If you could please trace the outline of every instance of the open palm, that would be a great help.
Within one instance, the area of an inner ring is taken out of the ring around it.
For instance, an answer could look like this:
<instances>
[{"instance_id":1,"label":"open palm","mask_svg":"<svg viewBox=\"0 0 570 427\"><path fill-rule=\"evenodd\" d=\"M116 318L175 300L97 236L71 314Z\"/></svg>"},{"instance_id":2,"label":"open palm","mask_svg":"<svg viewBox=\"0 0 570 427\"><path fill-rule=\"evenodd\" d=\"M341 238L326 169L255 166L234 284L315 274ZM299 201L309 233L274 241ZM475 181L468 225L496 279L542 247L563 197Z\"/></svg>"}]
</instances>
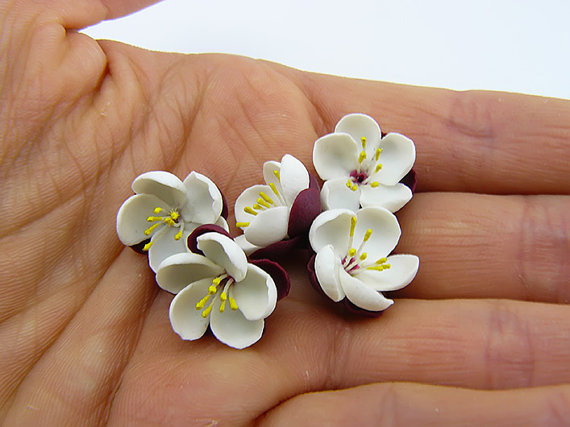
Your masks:
<instances>
[{"instance_id":1,"label":"open palm","mask_svg":"<svg viewBox=\"0 0 570 427\"><path fill-rule=\"evenodd\" d=\"M570 332L569 281L570 105L565 101L499 93L460 93L312 75L261 61L216 55L192 56L148 52L112 42L96 42L72 30L128 11L111 2L55 0L43 4L22 0L0 3L0 178L2 186L0 279L0 420L27 425L97 423L190 425L243 424L251 422L408 422L561 422L570 420ZM261 181L261 164L290 152L310 167L313 140L331 131L339 118L349 112L363 112L377 118L384 130L403 132L417 143L418 195L399 215L404 233L398 251L418 254L422 264L415 282L399 293L400 299L378 319L349 318L321 299L308 283L301 256L288 262L293 290L268 320L262 341L241 352L226 347L208 335L195 342L185 342L172 332L167 314L172 295L159 291L145 258L122 246L115 235L115 215L135 176L149 170L168 170L183 178L194 169L212 178L232 204L243 189Z\"/></svg>"}]
</instances>

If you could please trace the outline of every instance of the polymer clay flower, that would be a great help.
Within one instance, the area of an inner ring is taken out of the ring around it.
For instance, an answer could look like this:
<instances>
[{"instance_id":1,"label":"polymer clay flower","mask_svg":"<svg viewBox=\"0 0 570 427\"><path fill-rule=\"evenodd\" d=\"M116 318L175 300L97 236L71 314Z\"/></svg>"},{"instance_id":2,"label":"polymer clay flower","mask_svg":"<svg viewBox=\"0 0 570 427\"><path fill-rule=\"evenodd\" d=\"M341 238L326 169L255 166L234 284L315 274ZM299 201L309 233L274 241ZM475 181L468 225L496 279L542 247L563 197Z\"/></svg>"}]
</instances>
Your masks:
<instances>
[{"instance_id":1,"label":"polymer clay flower","mask_svg":"<svg viewBox=\"0 0 570 427\"><path fill-rule=\"evenodd\" d=\"M400 237L400 228L396 217L386 209L378 207L366 207L354 212L347 209L337 209L325 211L316 218L309 232L310 243L316 254L309 264L313 285L336 303L345 298L355 306L369 312L379 312L389 307L394 301L383 296L381 292L397 290L409 284L416 275L419 265L419 257L412 255L389 255L395 247Z\"/></svg>"},{"instance_id":2,"label":"polymer clay flower","mask_svg":"<svg viewBox=\"0 0 570 427\"><path fill-rule=\"evenodd\" d=\"M250 346L261 338L264 327L264 319L273 312L278 296L277 288L272 276L263 269L248 262L243 250L227 235L217 232L206 232L195 237L195 246L203 255L191 252L176 254L166 259L159 267L156 277L159 287L176 294L170 305L170 320L174 331L186 340L195 340L203 336L209 325L212 332L218 340L229 346L240 349Z\"/></svg>"},{"instance_id":3,"label":"polymer clay flower","mask_svg":"<svg viewBox=\"0 0 570 427\"><path fill-rule=\"evenodd\" d=\"M266 184L253 186L245 190L236 200L235 207L236 226L244 231L243 237L239 237L235 240L240 242L240 246L249 253L287 239L291 239L306 234L313 220L321 211L321 205L318 185L315 178L310 176L303 164L293 156L285 154L280 162L272 161L265 162L263 166L263 174Z\"/></svg>"},{"instance_id":4,"label":"polymer clay flower","mask_svg":"<svg viewBox=\"0 0 570 427\"><path fill-rule=\"evenodd\" d=\"M150 266L154 272L163 260L174 254L188 251L186 239L195 228L202 224L213 223L227 229L227 223L221 215L224 207L223 198L218 188L208 177L192 171L183 182L173 174L163 171L150 171L139 176L132 182L132 189L136 194L128 198L119 209L117 216L117 234L122 243L129 246L144 244L142 251L148 251Z\"/></svg>"},{"instance_id":5,"label":"polymer clay flower","mask_svg":"<svg viewBox=\"0 0 570 427\"><path fill-rule=\"evenodd\" d=\"M325 181L321 193L324 209L345 208L355 211L361 206L380 206L394 212L404 206L412 197L412 190L400 182L412 168L415 160L415 146L409 138L397 133L389 133L383 137L379 126L370 116L362 114L350 114L342 118L336 126L335 132L319 138L315 143L313 153L313 162L318 175Z\"/></svg>"}]
</instances>

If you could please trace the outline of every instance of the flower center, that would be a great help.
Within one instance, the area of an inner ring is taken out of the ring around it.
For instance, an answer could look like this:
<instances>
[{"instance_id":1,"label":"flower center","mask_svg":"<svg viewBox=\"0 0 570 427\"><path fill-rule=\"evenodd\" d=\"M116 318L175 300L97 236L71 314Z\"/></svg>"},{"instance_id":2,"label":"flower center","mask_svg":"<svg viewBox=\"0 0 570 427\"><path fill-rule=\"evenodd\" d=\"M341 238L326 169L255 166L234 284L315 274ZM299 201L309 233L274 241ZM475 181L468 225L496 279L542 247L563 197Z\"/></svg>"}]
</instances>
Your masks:
<instances>
[{"instance_id":1,"label":"flower center","mask_svg":"<svg viewBox=\"0 0 570 427\"><path fill-rule=\"evenodd\" d=\"M378 161L382 150L381 148L377 148L373 157L369 159L367 156L366 149L367 141L364 135L361 139L362 150L359 155L358 161L359 165L357 169L351 171L349 179L347 181L346 186L353 191L357 190L359 185L369 185L374 188L380 186L377 181L370 182L371 176L382 170L382 164Z\"/></svg>"},{"instance_id":2,"label":"flower center","mask_svg":"<svg viewBox=\"0 0 570 427\"><path fill-rule=\"evenodd\" d=\"M351 219L351 224L349 238L349 248L347 255L342 258L342 265L345 271L351 275L353 275L360 269L364 268L370 270L382 271L391 267L387 262L387 258L383 257L375 261L371 262L367 260L367 253L363 251L366 244L372 235L372 229L367 229L357 250L353 247L354 241L354 233L357 221L357 219L354 215Z\"/></svg>"},{"instance_id":3,"label":"flower center","mask_svg":"<svg viewBox=\"0 0 570 427\"><path fill-rule=\"evenodd\" d=\"M217 298L219 297L221 301L219 309L220 312L224 312L226 304L229 300L230 309L236 311L238 308L236 301L233 297L232 287L235 283L234 279L226 273L216 276L212 281L212 285L209 286L207 295L198 302L195 307L197 311L202 310L201 316L204 318L208 317Z\"/></svg>"},{"instance_id":4,"label":"flower center","mask_svg":"<svg viewBox=\"0 0 570 427\"><path fill-rule=\"evenodd\" d=\"M269 183L269 187L271 188L273 198L266 194L265 192L261 191L258 193L258 197L255 203L251 206L246 206L244 209L245 212L255 217L259 212L267 210L277 206L281 206L286 204L284 198L279 191L278 187L273 183ZM244 228L250 225L250 222L236 222L236 227L240 228ZM280 182L280 174L278 170L274 170L273 172L279 182Z\"/></svg>"},{"instance_id":5,"label":"flower center","mask_svg":"<svg viewBox=\"0 0 570 427\"><path fill-rule=\"evenodd\" d=\"M180 214L177 209L170 210L166 215L158 216L162 213L166 213L164 209L160 207L156 207L153 211L154 215L147 217L146 221L153 224L144 231L145 236L149 236L158 229L165 226L174 227L181 229L174 236L174 240L180 240L182 237L184 229L184 222L181 218ZM143 247L143 251L148 251L152 245L152 240Z\"/></svg>"}]
</instances>

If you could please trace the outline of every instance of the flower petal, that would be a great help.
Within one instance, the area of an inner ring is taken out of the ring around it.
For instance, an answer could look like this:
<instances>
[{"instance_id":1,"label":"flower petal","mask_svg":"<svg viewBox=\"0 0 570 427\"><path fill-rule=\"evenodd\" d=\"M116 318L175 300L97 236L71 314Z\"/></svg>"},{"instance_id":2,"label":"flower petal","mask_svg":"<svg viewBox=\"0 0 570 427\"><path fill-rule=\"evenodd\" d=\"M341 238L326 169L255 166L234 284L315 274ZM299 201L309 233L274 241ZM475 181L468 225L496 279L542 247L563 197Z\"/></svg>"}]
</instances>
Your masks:
<instances>
[{"instance_id":1,"label":"flower petal","mask_svg":"<svg viewBox=\"0 0 570 427\"><path fill-rule=\"evenodd\" d=\"M277 188L280 192L282 191L280 179L278 177L281 173L281 163L276 161L266 161L263 165L263 175L265 183L268 185L271 183L275 184Z\"/></svg>"},{"instance_id":2,"label":"flower petal","mask_svg":"<svg viewBox=\"0 0 570 427\"><path fill-rule=\"evenodd\" d=\"M341 285L348 299L356 306L371 311L379 311L384 310L393 304L393 300L387 299L380 293L369 287L357 278L352 276L343 269L339 271L339 277Z\"/></svg>"},{"instance_id":3,"label":"flower petal","mask_svg":"<svg viewBox=\"0 0 570 427\"><path fill-rule=\"evenodd\" d=\"M345 209L349 209L356 212L360 206L360 190L361 186L359 186L354 190L348 188L346 184L347 182L347 178L338 178L324 182L321 192L321 200L324 209L336 209L340 208Z\"/></svg>"},{"instance_id":4,"label":"flower petal","mask_svg":"<svg viewBox=\"0 0 570 427\"><path fill-rule=\"evenodd\" d=\"M133 181L132 186L133 191L138 194L153 194L165 202L171 208L181 208L186 202L186 188L180 179L176 176L168 172L162 171L152 171L141 174Z\"/></svg>"},{"instance_id":5,"label":"flower petal","mask_svg":"<svg viewBox=\"0 0 570 427\"><path fill-rule=\"evenodd\" d=\"M235 299L239 309L243 314L246 319L251 320L263 319L269 316L275 308L277 297L277 291L276 286L271 276L266 272L260 268L252 264L248 264L247 273L246 277L240 282L233 285L230 291Z\"/></svg>"},{"instance_id":6,"label":"flower petal","mask_svg":"<svg viewBox=\"0 0 570 427\"><path fill-rule=\"evenodd\" d=\"M380 184L376 187L371 187L371 185L361 186L360 204L364 207L373 206L377 206L385 208L391 212L395 212L402 208L412 197L412 191L404 184L399 183L394 185L386 185Z\"/></svg>"},{"instance_id":7,"label":"flower petal","mask_svg":"<svg viewBox=\"0 0 570 427\"><path fill-rule=\"evenodd\" d=\"M272 194L271 188L267 185L255 185L248 188L241 193L236 200L234 210L236 222L252 222L256 216L255 214L247 213L245 209L249 210L254 208L252 207L257 204L258 197L260 199L260 193Z\"/></svg>"},{"instance_id":8,"label":"flower petal","mask_svg":"<svg viewBox=\"0 0 570 427\"><path fill-rule=\"evenodd\" d=\"M332 133L324 136L318 139L315 143L313 151L313 163L318 175L324 180L329 180L343 177L347 179L352 171L358 168L358 159L360 147L349 134L342 133Z\"/></svg>"},{"instance_id":9,"label":"flower petal","mask_svg":"<svg viewBox=\"0 0 570 427\"><path fill-rule=\"evenodd\" d=\"M377 181L386 185L393 185L399 182L411 169L415 161L416 154L415 151L415 146L411 139L397 133L389 133L381 140L379 146L382 150L378 161L382 164L382 169L371 177L371 181Z\"/></svg>"},{"instance_id":10,"label":"flower petal","mask_svg":"<svg viewBox=\"0 0 570 427\"><path fill-rule=\"evenodd\" d=\"M342 270L339 257L335 254L331 245L328 245L317 252L315 259L315 273L319 284L325 294L334 301L337 302L343 299L346 296L340 284L339 271Z\"/></svg>"},{"instance_id":11,"label":"flower petal","mask_svg":"<svg viewBox=\"0 0 570 427\"><path fill-rule=\"evenodd\" d=\"M213 333L219 341L231 347L238 349L243 349L255 343L261 338L264 327L264 320L262 319L251 321L246 319L240 310L232 310L227 308L222 312L218 311L221 303L218 299L214 304L210 317L210 327Z\"/></svg>"},{"instance_id":12,"label":"flower petal","mask_svg":"<svg viewBox=\"0 0 570 427\"><path fill-rule=\"evenodd\" d=\"M204 254L208 259L221 267L237 282L243 281L246 276L248 265L246 255L234 240L220 233L214 232L209 232L201 235L197 237L197 246Z\"/></svg>"},{"instance_id":13,"label":"flower petal","mask_svg":"<svg viewBox=\"0 0 570 427\"><path fill-rule=\"evenodd\" d=\"M203 256L189 252L174 255L168 258L159 265L156 276L156 281L161 288L172 293L178 293L191 283L207 278L211 285L212 279L224 272L223 269Z\"/></svg>"},{"instance_id":14,"label":"flower petal","mask_svg":"<svg viewBox=\"0 0 570 427\"><path fill-rule=\"evenodd\" d=\"M221 216L220 216L214 224L220 227L226 231L229 232L229 227L227 222L225 218Z\"/></svg>"},{"instance_id":15,"label":"flower petal","mask_svg":"<svg viewBox=\"0 0 570 427\"><path fill-rule=\"evenodd\" d=\"M138 194L130 197L121 205L117 214L116 228L118 236L122 243L128 246L131 246L146 240L150 237L143 232L153 224L146 221L148 217L154 215L153 210L158 207L167 210L168 206L160 199L153 195L147 194Z\"/></svg>"},{"instance_id":16,"label":"flower petal","mask_svg":"<svg viewBox=\"0 0 570 427\"><path fill-rule=\"evenodd\" d=\"M344 209L334 209L325 211L316 217L309 231L309 239L311 246L315 252L319 252L323 248L328 245L332 245L333 250L338 257L345 256L349 249L349 235L351 224L351 218L356 215L352 211Z\"/></svg>"},{"instance_id":17,"label":"flower petal","mask_svg":"<svg viewBox=\"0 0 570 427\"><path fill-rule=\"evenodd\" d=\"M416 255L399 254L387 257L387 263L391 268L380 271L363 269L354 276L361 280L370 287L378 291L392 291L400 289L408 285L413 280L417 273L419 266L419 259Z\"/></svg>"},{"instance_id":18,"label":"flower petal","mask_svg":"<svg viewBox=\"0 0 570 427\"><path fill-rule=\"evenodd\" d=\"M254 217L249 226L244 228L245 238L252 244L263 247L279 241L283 239L287 236L287 232L289 219L289 209L285 206L279 206L258 213L258 215Z\"/></svg>"},{"instance_id":19,"label":"flower petal","mask_svg":"<svg viewBox=\"0 0 570 427\"><path fill-rule=\"evenodd\" d=\"M367 158L370 158L374 154L379 142L381 138L381 130L377 122L371 117L364 114L356 113L344 116L337 124L335 128L335 132L346 133L350 135L358 145L358 151L362 151L362 137L366 137L366 150Z\"/></svg>"},{"instance_id":20,"label":"flower petal","mask_svg":"<svg viewBox=\"0 0 570 427\"><path fill-rule=\"evenodd\" d=\"M299 235L306 235L312 223L316 217L322 211L322 207L318 185L316 183L308 188L301 191L291 206L290 215L287 234L291 237ZM316 181L316 177L310 176L312 182Z\"/></svg>"},{"instance_id":21,"label":"flower petal","mask_svg":"<svg viewBox=\"0 0 570 427\"><path fill-rule=\"evenodd\" d=\"M309 187L309 175L304 164L292 155L287 154L283 156L281 163L280 180L284 198L288 205L291 206L300 192Z\"/></svg>"},{"instance_id":22,"label":"flower petal","mask_svg":"<svg viewBox=\"0 0 570 427\"><path fill-rule=\"evenodd\" d=\"M287 296L290 290L290 282L289 277L285 269L280 265L276 262L272 261L269 259L254 259L249 261L250 263L260 268L265 272L270 275L275 285L277 293L277 301Z\"/></svg>"},{"instance_id":23,"label":"flower petal","mask_svg":"<svg viewBox=\"0 0 570 427\"><path fill-rule=\"evenodd\" d=\"M167 258L173 255L180 253L188 252L187 239L193 230L191 226L186 226L180 239L176 241L175 237L180 229L172 227L166 226L155 233L151 240L152 244L148 252L149 260L149 265L152 270L156 272L160 264Z\"/></svg>"},{"instance_id":24,"label":"flower petal","mask_svg":"<svg viewBox=\"0 0 570 427\"><path fill-rule=\"evenodd\" d=\"M222 211L223 203L222 196L216 185L207 177L199 173L192 171L186 178L183 183L186 189L187 200L185 205L180 212L182 216L186 221L190 221L202 224L213 223L219 218Z\"/></svg>"},{"instance_id":25,"label":"flower petal","mask_svg":"<svg viewBox=\"0 0 570 427\"><path fill-rule=\"evenodd\" d=\"M400 237L401 231L396 216L384 208L378 207L366 207L358 211L356 215L357 221L354 236L355 245L359 245L363 240L367 230L372 230L372 234L367 242L365 242L363 250L367 253L368 259L373 262L378 259L387 256L395 247Z\"/></svg>"},{"instance_id":26,"label":"flower petal","mask_svg":"<svg viewBox=\"0 0 570 427\"><path fill-rule=\"evenodd\" d=\"M194 340L202 337L206 330L210 321L209 317L203 318L201 314L201 310L196 310L196 305L204 296L208 294L208 288L211 284L211 279L203 279L192 283L179 292L174 298L171 303L169 311L170 322L174 331L184 340Z\"/></svg>"},{"instance_id":27,"label":"flower petal","mask_svg":"<svg viewBox=\"0 0 570 427\"><path fill-rule=\"evenodd\" d=\"M248 256L255 252L256 250L260 249L260 247L252 244L246 239L244 234L242 234L234 238L234 240L243 251Z\"/></svg>"}]
</instances>

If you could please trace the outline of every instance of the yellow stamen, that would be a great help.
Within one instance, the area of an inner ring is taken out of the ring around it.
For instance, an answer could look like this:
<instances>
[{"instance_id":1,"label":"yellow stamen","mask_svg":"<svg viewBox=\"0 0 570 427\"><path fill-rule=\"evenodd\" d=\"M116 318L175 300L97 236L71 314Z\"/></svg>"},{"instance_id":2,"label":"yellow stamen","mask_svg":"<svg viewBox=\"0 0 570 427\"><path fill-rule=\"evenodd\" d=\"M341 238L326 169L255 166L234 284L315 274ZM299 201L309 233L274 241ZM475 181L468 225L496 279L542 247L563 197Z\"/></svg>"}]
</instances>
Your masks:
<instances>
[{"instance_id":1,"label":"yellow stamen","mask_svg":"<svg viewBox=\"0 0 570 427\"><path fill-rule=\"evenodd\" d=\"M273 191L275 195L279 196L279 193L277 189L275 184L274 183L270 183L269 185L272 190Z\"/></svg>"},{"instance_id":2,"label":"yellow stamen","mask_svg":"<svg viewBox=\"0 0 570 427\"><path fill-rule=\"evenodd\" d=\"M280 180L280 174L279 170L274 170L273 172L276 177L279 182Z\"/></svg>"},{"instance_id":3,"label":"yellow stamen","mask_svg":"<svg viewBox=\"0 0 570 427\"><path fill-rule=\"evenodd\" d=\"M220 299L225 302L227 299L227 295L225 291L223 291L220 295Z\"/></svg>"},{"instance_id":4,"label":"yellow stamen","mask_svg":"<svg viewBox=\"0 0 570 427\"><path fill-rule=\"evenodd\" d=\"M355 228L356 226L357 220L356 216L352 216L354 217L351 217L351 223L350 232L350 236L353 237L354 235Z\"/></svg>"},{"instance_id":5,"label":"yellow stamen","mask_svg":"<svg viewBox=\"0 0 570 427\"><path fill-rule=\"evenodd\" d=\"M208 294L201 300L196 304L196 310L199 310L203 308L211 296L212 295Z\"/></svg>"},{"instance_id":6,"label":"yellow stamen","mask_svg":"<svg viewBox=\"0 0 570 427\"><path fill-rule=\"evenodd\" d=\"M382 271L386 268L385 267L384 265L373 265L375 266L370 266L366 268L369 270Z\"/></svg>"},{"instance_id":7,"label":"yellow stamen","mask_svg":"<svg viewBox=\"0 0 570 427\"><path fill-rule=\"evenodd\" d=\"M254 215L254 216L257 215L257 212L256 212L252 209L253 208L248 206L244 208L244 211L249 214Z\"/></svg>"},{"instance_id":8,"label":"yellow stamen","mask_svg":"<svg viewBox=\"0 0 570 427\"><path fill-rule=\"evenodd\" d=\"M220 313L221 312L224 312L225 310L226 301L224 300L222 300L222 302L219 308Z\"/></svg>"},{"instance_id":9,"label":"yellow stamen","mask_svg":"<svg viewBox=\"0 0 570 427\"><path fill-rule=\"evenodd\" d=\"M368 229L365 234L364 237L364 242L368 241L372 233L372 229Z\"/></svg>"},{"instance_id":10,"label":"yellow stamen","mask_svg":"<svg viewBox=\"0 0 570 427\"><path fill-rule=\"evenodd\" d=\"M181 229L174 237L175 241L176 239L177 241L181 239L183 235L183 231Z\"/></svg>"},{"instance_id":11,"label":"yellow stamen","mask_svg":"<svg viewBox=\"0 0 570 427\"><path fill-rule=\"evenodd\" d=\"M346 186L350 189L352 189L352 181L350 179L346 182Z\"/></svg>"},{"instance_id":12,"label":"yellow stamen","mask_svg":"<svg viewBox=\"0 0 570 427\"><path fill-rule=\"evenodd\" d=\"M261 197L257 199L257 203L262 206L266 208L270 208L271 207L265 200L264 201Z\"/></svg>"},{"instance_id":13,"label":"yellow stamen","mask_svg":"<svg viewBox=\"0 0 570 427\"><path fill-rule=\"evenodd\" d=\"M375 153L375 158L376 162L378 160L380 155L382 151L382 149L381 148L377 148L376 152Z\"/></svg>"},{"instance_id":14,"label":"yellow stamen","mask_svg":"<svg viewBox=\"0 0 570 427\"><path fill-rule=\"evenodd\" d=\"M367 253L365 252L360 255L360 260L364 261L367 257Z\"/></svg>"},{"instance_id":15,"label":"yellow stamen","mask_svg":"<svg viewBox=\"0 0 570 427\"><path fill-rule=\"evenodd\" d=\"M375 181L370 184L371 186L371 187L375 188L379 186L379 183L376 181Z\"/></svg>"},{"instance_id":16,"label":"yellow stamen","mask_svg":"<svg viewBox=\"0 0 570 427\"><path fill-rule=\"evenodd\" d=\"M258 204L254 204L253 207L255 209L260 210L264 209Z\"/></svg>"},{"instance_id":17,"label":"yellow stamen","mask_svg":"<svg viewBox=\"0 0 570 427\"><path fill-rule=\"evenodd\" d=\"M203 311L201 315L202 315L203 318L209 317L208 316L210 313L212 309L212 306L214 305L211 305L209 306Z\"/></svg>"},{"instance_id":18,"label":"yellow stamen","mask_svg":"<svg viewBox=\"0 0 570 427\"><path fill-rule=\"evenodd\" d=\"M388 258L384 257L379 259L376 261L376 264L383 264L388 260L386 259Z\"/></svg>"},{"instance_id":19,"label":"yellow stamen","mask_svg":"<svg viewBox=\"0 0 570 427\"><path fill-rule=\"evenodd\" d=\"M164 218L163 222L170 226L175 226L176 224L176 223L172 218L168 217Z\"/></svg>"},{"instance_id":20,"label":"yellow stamen","mask_svg":"<svg viewBox=\"0 0 570 427\"><path fill-rule=\"evenodd\" d=\"M145 252L149 250L153 243L151 240L150 242L149 242L143 246L142 252L143 251Z\"/></svg>"},{"instance_id":21,"label":"yellow stamen","mask_svg":"<svg viewBox=\"0 0 570 427\"><path fill-rule=\"evenodd\" d=\"M364 151L362 151L359 156L358 161L360 163L362 163L365 158L366 160L366 152Z\"/></svg>"},{"instance_id":22,"label":"yellow stamen","mask_svg":"<svg viewBox=\"0 0 570 427\"><path fill-rule=\"evenodd\" d=\"M357 186L356 184L353 184L351 188L352 191L356 191L358 187Z\"/></svg>"},{"instance_id":23,"label":"yellow stamen","mask_svg":"<svg viewBox=\"0 0 570 427\"><path fill-rule=\"evenodd\" d=\"M348 252L348 254L351 258L352 257L356 254L356 250L355 248L351 248Z\"/></svg>"},{"instance_id":24,"label":"yellow stamen","mask_svg":"<svg viewBox=\"0 0 570 427\"><path fill-rule=\"evenodd\" d=\"M156 207L153 211L153 213L158 214L163 211L163 209L159 207Z\"/></svg>"},{"instance_id":25,"label":"yellow stamen","mask_svg":"<svg viewBox=\"0 0 570 427\"><path fill-rule=\"evenodd\" d=\"M230 297L229 298L230 308L235 311L236 310L238 309L238 306L234 298Z\"/></svg>"},{"instance_id":26,"label":"yellow stamen","mask_svg":"<svg viewBox=\"0 0 570 427\"><path fill-rule=\"evenodd\" d=\"M148 216L150 217L147 217L146 221L149 222L163 221L164 217L152 216Z\"/></svg>"},{"instance_id":27,"label":"yellow stamen","mask_svg":"<svg viewBox=\"0 0 570 427\"><path fill-rule=\"evenodd\" d=\"M274 204L273 200L263 192L259 192L259 194L263 200L270 204Z\"/></svg>"},{"instance_id":28,"label":"yellow stamen","mask_svg":"<svg viewBox=\"0 0 570 427\"><path fill-rule=\"evenodd\" d=\"M375 168L375 173L376 173L382 169L382 164L378 163Z\"/></svg>"},{"instance_id":29,"label":"yellow stamen","mask_svg":"<svg viewBox=\"0 0 570 427\"><path fill-rule=\"evenodd\" d=\"M176 221L180 216L180 214L178 212L174 211L170 213L170 217L171 219Z\"/></svg>"},{"instance_id":30,"label":"yellow stamen","mask_svg":"<svg viewBox=\"0 0 570 427\"><path fill-rule=\"evenodd\" d=\"M210 285L208 289L209 296L210 295L212 295L216 293L217 291L217 287L214 285Z\"/></svg>"},{"instance_id":31,"label":"yellow stamen","mask_svg":"<svg viewBox=\"0 0 570 427\"><path fill-rule=\"evenodd\" d=\"M361 137L361 143L364 151L366 148L366 144L367 142L366 137L362 136L364 137Z\"/></svg>"},{"instance_id":32,"label":"yellow stamen","mask_svg":"<svg viewBox=\"0 0 570 427\"><path fill-rule=\"evenodd\" d=\"M212 280L213 285L217 286L221 283L221 279L222 280L220 276L217 277Z\"/></svg>"},{"instance_id":33,"label":"yellow stamen","mask_svg":"<svg viewBox=\"0 0 570 427\"><path fill-rule=\"evenodd\" d=\"M236 222L236 227L241 228L243 228L248 226L251 224L248 222Z\"/></svg>"},{"instance_id":34,"label":"yellow stamen","mask_svg":"<svg viewBox=\"0 0 570 427\"><path fill-rule=\"evenodd\" d=\"M160 223L156 223L154 224L144 231L144 234L148 236L149 235L159 226L162 224Z\"/></svg>"},{"instance_id":35,"label":"yellow stamen","mask_svg":"<svg viewBox=\"0 0 570 427\"><path fill-rule=\"evenodd\" d=\"M384 264L383 267L384 265L384 269L390 269L391 267L391 265L389 264Z\"/></svg>"}]
</instances>

